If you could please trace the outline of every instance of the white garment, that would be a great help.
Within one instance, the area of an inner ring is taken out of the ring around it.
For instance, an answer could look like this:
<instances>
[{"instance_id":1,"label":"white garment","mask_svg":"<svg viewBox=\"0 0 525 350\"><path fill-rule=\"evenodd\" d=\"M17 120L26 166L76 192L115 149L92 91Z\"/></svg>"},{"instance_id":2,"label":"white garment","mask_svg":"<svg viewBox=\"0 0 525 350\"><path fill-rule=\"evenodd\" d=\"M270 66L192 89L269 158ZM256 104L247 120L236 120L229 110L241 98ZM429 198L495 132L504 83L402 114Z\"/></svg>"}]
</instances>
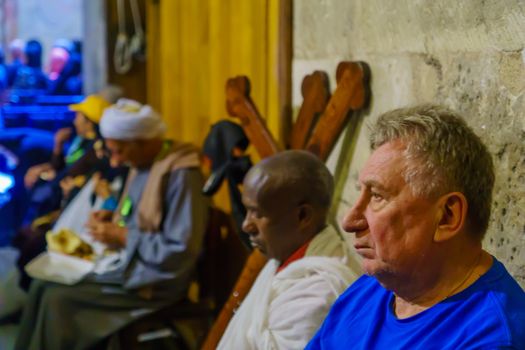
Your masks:
<instances>
[{"instance_id":1,"label":"white garment","mask_svg":"<svg viewBox=\"0 0 525 350\"><path fill-rule=\"evenodd\" d=\"M100 209L103 201L101 198L97 198L93 206L91 203L91 199L94 189L94 180L91 178L86 182L82 188L72 200L64 209L53 226L53 231L58 231L62 229L68 229L73 231L76 233L83 233L85 230L85 226L89 218L89 216L92 211Z\"/></svg>"},{"instance_id":2,"label":"white garment","mask_svg":"<svg viewBox=\"0 0 525 350\"><path fill-rule=\"evenodd\" d=\"M328 226L311 241L303 258L292 263L276 274L279 263L273 259L268 262L260 273L246 298L228 326L219 344L218 349L265 349L303 349L320 326L334 301L358 276L348 268L349 250L345 241L332 226Z\"/></svg>"}]
</instances>

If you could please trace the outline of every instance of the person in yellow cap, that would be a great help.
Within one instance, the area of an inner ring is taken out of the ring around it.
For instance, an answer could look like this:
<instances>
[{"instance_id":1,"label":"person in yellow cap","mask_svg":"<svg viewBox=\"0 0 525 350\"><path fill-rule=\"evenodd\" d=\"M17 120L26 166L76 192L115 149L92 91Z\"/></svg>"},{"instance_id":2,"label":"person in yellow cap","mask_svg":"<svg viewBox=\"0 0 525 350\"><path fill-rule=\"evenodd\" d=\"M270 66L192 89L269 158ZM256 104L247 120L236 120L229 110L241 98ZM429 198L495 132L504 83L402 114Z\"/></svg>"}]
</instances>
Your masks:
<instances>
[{"instance_id":1,"label":"person in yellow cap","mask_svg":"<svg viewBox=\"0 0 525 350\"><path fill-rule=\"evenodd\" d=\"M72 133L72 129L61 129L56 132L54 150L51 162L38 165L30 169L26 176L26 183L29 200L22 225L17 231L13 239L13 243L20 252L17 264L20 269L20 286L24 289L28 289L31 280L24 270L24 266L36 256L46 249L45 238L45 233L51 228L62 211L75 197L94 173L98 172L102 174L110 175L109 160L104 153L102 139L98 130L98 124L104 111L110 104L103 98L97 95L89 95L81 103L70 105L69 109L76 112L76 116L73 122L76 134L66 152L63 151L63 146ZM38 174L32 186L28 186L27 176ZM36 174L28 174L33 170Z\"/></svg>"},{"instance_id":2,"label":"person in yellow cap","mask_svg":"<svg viewBox=\"0 0 525 350\"><path fill-rule=\"evenodd\" d=\"M86 151L93 147L95 141L99 138L98 125L103 112L111 104L99 95L89 95L84 100L77 104L73 104L69 106L70 110L77 113L73 122L76 134L66 152L64 152L64 146L73 134L73 128L63 128L58 130L54 136L54 146L51 161L47 163L39 164L29 168L24 178L24 183L27 189L31 189L39 179L46 181L54 179L57 172L74 163L84 155Z\"/></svg>"}]
</instances>

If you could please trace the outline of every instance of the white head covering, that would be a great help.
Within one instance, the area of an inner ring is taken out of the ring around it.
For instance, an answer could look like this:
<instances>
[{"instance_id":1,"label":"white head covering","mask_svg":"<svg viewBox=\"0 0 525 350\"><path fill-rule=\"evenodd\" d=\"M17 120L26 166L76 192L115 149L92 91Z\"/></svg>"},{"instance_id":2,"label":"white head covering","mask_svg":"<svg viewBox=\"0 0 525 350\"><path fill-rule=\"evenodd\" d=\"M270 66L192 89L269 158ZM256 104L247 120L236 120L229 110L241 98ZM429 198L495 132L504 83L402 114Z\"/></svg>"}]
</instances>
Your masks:
<instances>
[{"instance_id":1,"label":"white head covering","mask_svg":"<svg viewBox=\"0 0 525 350\"><path fill-rule=\"evenodd\" d=\"M120 140L149 139L162 136L166 130L166 126L160 117L158 113L153 110L150 105L143 105L136 101L128 99L120 98L115 105L113 105L105 110L99 125L100 131L103 137L111 139Z\"/></svg>"}]
</instances>

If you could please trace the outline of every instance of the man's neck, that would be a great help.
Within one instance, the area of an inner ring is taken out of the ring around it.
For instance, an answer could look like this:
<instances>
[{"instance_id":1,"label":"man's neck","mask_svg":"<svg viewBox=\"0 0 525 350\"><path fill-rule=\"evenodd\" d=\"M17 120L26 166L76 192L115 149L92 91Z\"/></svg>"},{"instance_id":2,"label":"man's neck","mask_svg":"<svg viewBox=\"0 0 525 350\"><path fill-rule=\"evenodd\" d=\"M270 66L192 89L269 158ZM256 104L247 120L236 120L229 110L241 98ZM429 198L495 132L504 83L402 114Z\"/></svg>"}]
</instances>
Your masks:
<instances>
[{"instance_id":1,"label":"man's neck","mask_svg":"<svg viewBox=\"0 0 525 350\"><path fill-rule=\"evenodd\" d=\"M410 317L423 311L466 289L478 280L492 265L492 257L480 247L460 259L448 259L446 264L440 269L434 271L425 278L419 278L420 283L405 282L402 286L394 290L395 298L393 308L397 317L401 319Z\"/></svg>"},{"instance_id":2,"label":"man's neck","mask_svg":"<svg viewBox=\"0 0 525 350\"><path fill-rule=\"evenodd\" d=\"M305 255L311 240L309 240L306 242L300 247L291 254L288 258L283 261L276 271L277 273L285 269L287 266L296 261L302 259Z\"/></svg>"},{"instance_id":3,"label":"man's neck","mask_svg":"<svg viewBox=\"0 0 525 350\"><path fill-rule=\"evenodd\" d=\"M163 150L163 144L164 144L163 140L155 139L156 140L151 140L147 143L144 144L145 149L144 150L144 162L136 166L139 169L149 169L157 159L160 154Z\"/></svg>"},{"instance_id":4,"label":"man's neck","mask_svg":"<svg viewBox=\"0 0 525 350\"><path fill-rule=\"evenodd\" d=\"M308 229L304 232L302 232L301 237L301 242L297 244L294 250L289 254L287 258L280 262L281 264L278 269L277 272L281 271L287 266L293 262L297 260L301 259L305 256L307 249L309 245L316 235L323 231L327 225L323 220L323 223L319 225L313 226L312 225L313 229Z\"/></svg>"}]
</instances>

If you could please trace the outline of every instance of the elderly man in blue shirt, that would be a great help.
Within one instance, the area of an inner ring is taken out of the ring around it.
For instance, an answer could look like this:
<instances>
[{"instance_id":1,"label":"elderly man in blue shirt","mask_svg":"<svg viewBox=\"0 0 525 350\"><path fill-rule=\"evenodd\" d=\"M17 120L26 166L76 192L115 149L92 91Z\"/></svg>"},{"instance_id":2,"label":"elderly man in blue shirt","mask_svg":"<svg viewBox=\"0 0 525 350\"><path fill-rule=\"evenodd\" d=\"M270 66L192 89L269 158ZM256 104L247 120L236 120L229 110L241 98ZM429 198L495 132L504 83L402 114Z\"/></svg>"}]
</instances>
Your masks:
<instances>
[{"instance_id":1,"label":"elderly man in blue shirt","mask_svg":"<svg viewBox=\"0 0 525 350\"><path fill-rule=\"evenodd\" d=\"M343 220L343 229L355 233L354 247L362 259L362 266L366 274L349 287L334 305L320 329L308 345L309 349L525 349L525 293L497 259L482 249L482 240L489 222L494 176L494 170L491 156L481 141L459 116L444 107L426 105L392 111L381 116L372 130L371 138L372 154L362 170L359 179L360 195Z\"/></svg>"}]
</instances>

